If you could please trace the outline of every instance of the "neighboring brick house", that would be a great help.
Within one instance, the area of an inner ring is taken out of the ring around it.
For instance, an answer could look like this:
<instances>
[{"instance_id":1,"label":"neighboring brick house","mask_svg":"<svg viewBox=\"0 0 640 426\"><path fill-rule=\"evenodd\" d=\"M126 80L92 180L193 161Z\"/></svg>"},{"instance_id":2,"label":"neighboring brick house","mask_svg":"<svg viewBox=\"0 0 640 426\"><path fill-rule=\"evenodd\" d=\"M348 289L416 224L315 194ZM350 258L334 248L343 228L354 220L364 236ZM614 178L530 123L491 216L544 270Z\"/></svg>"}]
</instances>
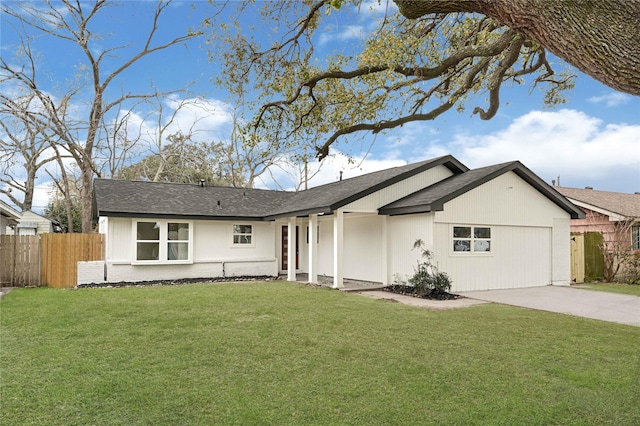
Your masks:
<instances>
[{"instance_id":1,"label":"neighboring brick house","mask_svg":"<svg viewBox=\"0 0 640 426\"><path fill-rule=\"evenodd\" d=\"M595 232L601 232L606 242L618 240L624 243L628 242L629 246L634 250L640 250L640 193L629 194L596 190L590 187L582 189L577 188L553 187L559 192L580 208L587 214L585 219L571 219L571 231L576 233ZM614 238L616 230L624 229L624 234ZM620 226L626 222L631 226Z\"/></svg>"}]
</instances>

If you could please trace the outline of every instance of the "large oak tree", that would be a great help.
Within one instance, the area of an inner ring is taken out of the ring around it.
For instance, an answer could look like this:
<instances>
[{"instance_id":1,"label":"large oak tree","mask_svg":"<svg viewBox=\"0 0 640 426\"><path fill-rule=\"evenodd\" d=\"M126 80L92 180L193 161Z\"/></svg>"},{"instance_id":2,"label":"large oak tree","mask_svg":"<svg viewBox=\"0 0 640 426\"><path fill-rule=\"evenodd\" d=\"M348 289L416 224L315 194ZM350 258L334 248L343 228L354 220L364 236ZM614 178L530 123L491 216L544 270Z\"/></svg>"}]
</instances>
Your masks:
<instances>
[{"instance_id":1,"label":"large oak tree","mask_svg":"<svg viewBox=\"0 0 640 426\"><path fill-rule=\"evenodd\" d=\"M492 18L504 25L537 42L542 46L590 76L619 91L640 96L640 1L636 0L438 0L394 0L402 14L408 18L418 18L432 14L465 12L482 14Z\"/></svg>"}]
</instances>

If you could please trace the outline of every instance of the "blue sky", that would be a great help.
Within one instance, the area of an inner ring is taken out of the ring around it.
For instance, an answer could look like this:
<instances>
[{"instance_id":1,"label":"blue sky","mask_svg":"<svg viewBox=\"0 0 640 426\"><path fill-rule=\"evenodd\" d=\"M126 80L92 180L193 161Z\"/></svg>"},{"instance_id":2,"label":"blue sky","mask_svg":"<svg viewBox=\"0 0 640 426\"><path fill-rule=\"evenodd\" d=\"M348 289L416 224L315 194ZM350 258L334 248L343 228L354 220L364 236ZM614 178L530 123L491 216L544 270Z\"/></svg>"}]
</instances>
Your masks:
<instances>
[{"instance_id":1,"label":"blue sky","mask_svg":"<svg viewBox=\"0 0 640 426\"><path fill-rule=\"evenodd\" d=\"M550 110L544 109L542 93L536 88L532 93L527 85L506 88L502 92L502 104L496 117L485 122L470 113L475 103L463 113L451 111L431 122L413 123L377 136L364 135L359 142L334 145L333 155L309 183L313 186L335 180L342 170L345 177L450 153L472 168L518 159L547 182L560 177L561 186L578 187L591 186L597 189L631 193L640 190L640 98L619 93L575 70L578 75L575 88L566 95L567 103ZM191 127L198 116L195 127L203 138L226 138L231 128L231 107L226 94L209 81L219 72L216 62L209 62L202 40L195 39L184 46L175 47L144 59L111 86L114 91L147 91L151 84L162 90L177 89L193 81L191 97L202 96L209 113L204 115L202 108L188 108L181 112L174 126L183 129ZM111 33L110 37L95 44L96 49L140 41L149 29L148 20L155 1L119 2L98 18L96 32ZM342 10L329 15L330 25L317 35L320 55L346 43L357 45L371 28L372 14L364 8L358 13L352 10ZM40 38L34 44L40 53L40 67L47 72L51 92L68 77L81 56L73 46ZM160 24L158 38L167 40L182 33L188 28L197 28L210 9L206 1L173 2ZM291 188L296 170L274 169L271 175L257 185L274 188L273 177L280 187ZM2 55L8 58L14 55L15 33L3 15L0 38ZM45 173L41 173L35 211L46 204L48 184ZM152 126L144 112L139 110L137 118L144 126ZM169 110L183 98L177 97L166 105ZM561 60L553 58L558 69L565 66ZM347 155L356 160L355 164L347 162ZM114 67L120 58L115 57L111 63Z\"/></svg>"}]
</instances>

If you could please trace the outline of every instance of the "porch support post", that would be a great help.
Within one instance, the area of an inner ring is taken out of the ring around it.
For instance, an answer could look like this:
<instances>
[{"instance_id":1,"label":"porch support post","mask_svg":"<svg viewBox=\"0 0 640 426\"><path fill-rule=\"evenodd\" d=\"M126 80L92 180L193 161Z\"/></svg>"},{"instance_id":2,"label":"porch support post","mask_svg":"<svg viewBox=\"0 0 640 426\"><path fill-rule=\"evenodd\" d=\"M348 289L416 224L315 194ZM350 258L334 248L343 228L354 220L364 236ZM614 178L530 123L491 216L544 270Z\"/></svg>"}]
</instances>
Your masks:
<instances>
[{"instance_id":1,"label":"porch support post","mask_svg":"<svg viewBox=\"0 0 640 426\"><path fill-rule=\"evenodd\" d=\"M297 245L296 236L296 216L288 218L288 229L287 252L287 277L288 281L296 281L296 243Z\"/></svg>"},{"instance_id":2,"label":"porch support post","mask_svg":"<svg viewBox=\"0 0 640 426\"><path fill-rule=\"evenodd\" d=\"M314 284L318 284L317 261L318 250L317 246L318 234L317 236L318 224L318 214L310 214L309 217L309 231L308 236L309 240L308 249L308 257L309 261L308 268L308 282Z\"/></svg>"},{"instance_id":3,"label":"porch support post","mask_svg":"<svg viewBox=\"0 0 640 426\"><path fill-rule=\"evenodd\" d=\"M388 253L388 231L387 222L388 216L383 214L382 219L382 245L381 249L382 253L382 285L388 285L388 264L389 260Z\"/></svg>"},{"instance_id":4,"label":"porch support post","mask_svg":"<svg viewBox=\"0 0 640 426\"><path fill-rule=\"evenodd\" d=\"M339 209L334 212L333 223L333 262L334 266L333 281L333 288L343 288L343 240L344 222L343 213L342 209Z\"/></svg>"}]
</instances>

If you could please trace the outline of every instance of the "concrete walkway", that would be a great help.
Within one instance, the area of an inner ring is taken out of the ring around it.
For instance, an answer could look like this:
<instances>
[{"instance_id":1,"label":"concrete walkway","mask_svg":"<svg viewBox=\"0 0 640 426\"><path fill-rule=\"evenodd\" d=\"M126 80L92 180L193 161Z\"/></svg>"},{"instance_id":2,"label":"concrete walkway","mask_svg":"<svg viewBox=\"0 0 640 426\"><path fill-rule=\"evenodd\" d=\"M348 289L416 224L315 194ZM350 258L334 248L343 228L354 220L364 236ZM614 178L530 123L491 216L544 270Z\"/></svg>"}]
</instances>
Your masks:
<instances>
[{"instance_id":1,"label":"concrete walkway","mask_svg":"<svg viewBox=\"0 0 640 426\"><path fill-rule=\"evenodd\" d=\"M13 290L13 287L1 287L0 290L0 299L6 294Z\"/></svg>"},{"instance_id":2,"label":"concrete walkway","mask_svg":"<svg viewBox=\"0 0 640 426\"><path fill-rule=\"evenodd\" d=\"M424 299L407 295L395 294L390 292L379 290L369 290L365 291L356 291L360 294L372 298L397 302L412 306L440 310L468 307L488 303L488 302L480 300L468 298L463 298L452 300L436 300Z\"/></svg>"},{"instance_id":3,"label":"concrete walkway","mask_svg":"<svg viewBox=\"0 0 640 426\"><path fill-rule=\"evenodd\" d=\"M540 310L565 314L611 322L636 326L640 326L640 297L635 296L566 287L546 286L520 289L496 290L467 292L457 293L468 298Z\"/></svg>"}]
</instances>

